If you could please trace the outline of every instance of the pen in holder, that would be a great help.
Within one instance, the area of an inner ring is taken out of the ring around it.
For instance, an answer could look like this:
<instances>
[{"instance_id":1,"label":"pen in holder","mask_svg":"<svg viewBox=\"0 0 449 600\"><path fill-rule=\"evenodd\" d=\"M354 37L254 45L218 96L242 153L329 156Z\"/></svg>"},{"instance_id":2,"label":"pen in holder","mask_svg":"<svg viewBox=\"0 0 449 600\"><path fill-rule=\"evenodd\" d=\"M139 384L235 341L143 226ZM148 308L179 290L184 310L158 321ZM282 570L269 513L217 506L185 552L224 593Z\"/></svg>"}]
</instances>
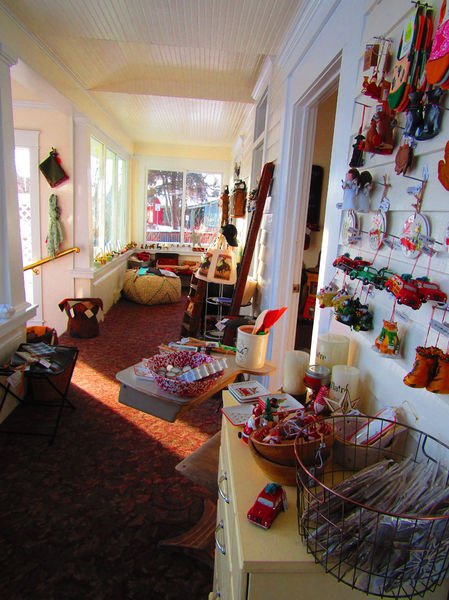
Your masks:
<instances>
[{"instance_id":1,"label":"pen in holder","mask_svg":"<svg viewBox=\"0 0 449 600\"><path fill-rule=\"evenodd\" d=\"M237 331L236 354L236 364L249 369L258 369L264 367L269 335L269 332L259 335L253 334L254 326L250 325L241 325Z\"/></svg>"}]
</instances>

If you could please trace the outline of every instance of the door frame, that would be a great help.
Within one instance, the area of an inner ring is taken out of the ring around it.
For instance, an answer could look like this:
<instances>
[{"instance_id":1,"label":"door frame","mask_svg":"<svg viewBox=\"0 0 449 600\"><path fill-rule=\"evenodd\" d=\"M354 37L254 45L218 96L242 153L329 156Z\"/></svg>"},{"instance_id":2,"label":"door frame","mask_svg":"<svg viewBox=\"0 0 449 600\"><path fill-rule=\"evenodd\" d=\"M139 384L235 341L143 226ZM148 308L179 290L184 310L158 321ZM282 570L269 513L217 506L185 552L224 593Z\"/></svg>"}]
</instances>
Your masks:
<instances>
[{"instance_id":1,"label":"door frame","mask_svg":"<svg viewBox=\"0 0 449 600\"><path fill-rule=\"evenodd\" d=\"M339 82L341 67L341 53L339 53L301 97L291 102L286 115L284 153L286 159L278 177L281 188L277 192L284 200L275 238L279 241L273 276L273 282L269 304L273 307L289 306L286 316L273 331L271 350L271 360L279 365L283 365L285 352L295 347L296 326L300 293L293 288L301 281L306 223L318 108L320 104L339 88ZM330 315L321 315L317 310L312 335L321 327L328 328ZM282 371L278 370L270 379L270 385L277 389L282 385ZM323 240L321 265L325 259L328 238L323 231ZM322 194L327 194L327 190L323 190ZM326 323L319 323L325 319Z\"/></svg>"}]
</instances>

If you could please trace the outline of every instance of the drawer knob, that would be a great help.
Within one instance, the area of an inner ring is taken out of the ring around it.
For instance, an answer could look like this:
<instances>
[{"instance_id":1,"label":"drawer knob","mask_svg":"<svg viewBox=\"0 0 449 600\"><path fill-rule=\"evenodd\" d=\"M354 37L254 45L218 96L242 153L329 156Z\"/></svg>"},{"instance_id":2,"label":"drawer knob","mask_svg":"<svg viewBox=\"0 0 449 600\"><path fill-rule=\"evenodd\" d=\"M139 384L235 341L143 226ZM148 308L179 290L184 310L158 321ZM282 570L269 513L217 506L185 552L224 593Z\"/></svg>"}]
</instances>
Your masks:
<instances>
[{"instance_id":1,"label":"drawer knob","mask_svg":"<svg viewBox=\"0 0 449 600\"><path fill-rule=\"evenodd\" d=\"M218 541L217 536L218 533L220 529L224 531L224 527L223 520L221 520L218 524L215 530L214 534L216 547L218 548L223 555L226 555L226 550L224 544L223 545Z\"/></svg>"},{"instance_id":2,"label":"drawer knob","mask_svg":"<svg viewBox=\"0 0 449 600\"><path fill-rule=\"evenodd\" d=\"M223 472L218 481L218 490L220 495L226 503L230 503L229 498L227 490L226 493L222 490L221 485L223 482L228 480L226 472Z\"/></svg>"}]
</instances>

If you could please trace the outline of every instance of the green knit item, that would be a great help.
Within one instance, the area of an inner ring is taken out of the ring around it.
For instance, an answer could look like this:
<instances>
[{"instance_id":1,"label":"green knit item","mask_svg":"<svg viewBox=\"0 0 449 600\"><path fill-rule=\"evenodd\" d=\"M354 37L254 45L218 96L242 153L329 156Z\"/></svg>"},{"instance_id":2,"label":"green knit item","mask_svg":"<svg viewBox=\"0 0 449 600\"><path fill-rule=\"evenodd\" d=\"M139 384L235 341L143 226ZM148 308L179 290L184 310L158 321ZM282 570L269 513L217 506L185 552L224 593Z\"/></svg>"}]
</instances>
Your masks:
<instances>
[{"instance_id":1,"label":"green knit item","mask_svg":"<svg viewBox=\"0 0 449 600\"><path fill-rule=\"evenodd\" d=\"M49 256L52 257L57 253L64 238L61 224L59 220L60 214L60 209L57 203L57 195L52 194L49 199L49 229L46 241L47 245L47 251Z\"/></svg>"}]
</instances>

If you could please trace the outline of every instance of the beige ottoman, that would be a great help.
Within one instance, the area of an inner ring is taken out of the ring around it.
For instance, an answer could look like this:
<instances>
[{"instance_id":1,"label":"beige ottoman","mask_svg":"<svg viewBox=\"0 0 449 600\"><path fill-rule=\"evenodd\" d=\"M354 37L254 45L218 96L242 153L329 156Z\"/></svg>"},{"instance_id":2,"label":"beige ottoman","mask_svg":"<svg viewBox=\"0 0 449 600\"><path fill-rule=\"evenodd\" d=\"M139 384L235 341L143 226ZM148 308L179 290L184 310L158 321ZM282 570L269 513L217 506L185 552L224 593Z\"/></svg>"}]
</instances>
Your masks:
<instances>
[{"instance_id":1,"label":"beige ottoman","mask_svg":"<svg viewBox=\"0 0 449 600\"><path fill-rule=\"evenodd\" d=\"M138 270L127 270L124 275L122 293L124 297L137 303L149 305L157 304L174 303L180 301L181 297L181 281L179 277L169 277L154 275L137 275Z\"/></svg>"}]
</instances>

